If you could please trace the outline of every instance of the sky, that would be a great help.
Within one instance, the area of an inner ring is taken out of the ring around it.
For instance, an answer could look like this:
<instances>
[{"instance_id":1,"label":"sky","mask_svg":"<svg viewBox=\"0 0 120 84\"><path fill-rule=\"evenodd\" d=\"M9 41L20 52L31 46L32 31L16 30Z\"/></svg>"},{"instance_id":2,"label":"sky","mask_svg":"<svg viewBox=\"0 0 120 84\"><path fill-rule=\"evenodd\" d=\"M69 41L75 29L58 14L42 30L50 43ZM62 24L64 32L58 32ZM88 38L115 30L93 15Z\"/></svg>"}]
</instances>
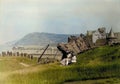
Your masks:
<instances>
[{"instance_id":1,"label":"sky","mask_svg":"<svg viewBox=\"0 0 120 84\"><path fill-rule=\"evenodd\" d=\"M108 32L111 27L112 27L114 31L120 32L120 27L119 29L120 23L120 0L0 0L0 44L2 44L11 41L17 40L29 33L36 32L46 32L50 33L69 34L75 34L86 33L87 30L94 30L100 27L106 27Z\"/></svg>"}]
</instances>

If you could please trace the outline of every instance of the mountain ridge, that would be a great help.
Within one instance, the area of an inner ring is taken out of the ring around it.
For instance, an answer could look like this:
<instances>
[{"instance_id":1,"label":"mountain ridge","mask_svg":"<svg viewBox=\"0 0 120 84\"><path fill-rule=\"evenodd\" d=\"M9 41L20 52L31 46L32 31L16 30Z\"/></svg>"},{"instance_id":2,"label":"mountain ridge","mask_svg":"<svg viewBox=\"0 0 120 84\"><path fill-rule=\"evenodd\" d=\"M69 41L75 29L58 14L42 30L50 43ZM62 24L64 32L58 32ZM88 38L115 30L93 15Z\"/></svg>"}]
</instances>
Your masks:
<instances>
[{"instance_id":1,"label":"mountain ridge","mask_svg":"<svg viewBox=\"0 0 120 84\"><path fill-rule=\"evenodd\" d=\"M66 43L69 36L73 35L77 36L80 34L59 34L53 33L39 32L31 32L33 33L29 33L20 39L18 40L10 41L4 44L1 44L0 47L0 52L5 51L11 50L13 48L11 47L20 46L46 46L47 44L51 44L49 45L55 47L58 43L62 43L60 42Z\"/></svg>"},{"instance_id":2,"label":"mountain ridge","mask_svg":"<svg viewBox=\"0 0 120 84\"><path fill-rule=\"evenodd\" d=\"M59 43L64 42L64 43L67 42L68 37L71 35L75 35L75 34L58 34L52 33L40 32L42 33L38 32L32 32L34 33L30 33L26 35L22 38L16 42L15 42L14 46L24 45L22 46L27 45L43 45L43 46L48 44L53 45L55 45ZM76 34L76 36L77 35L79 34Z\"/></svg>"}]
</instances>

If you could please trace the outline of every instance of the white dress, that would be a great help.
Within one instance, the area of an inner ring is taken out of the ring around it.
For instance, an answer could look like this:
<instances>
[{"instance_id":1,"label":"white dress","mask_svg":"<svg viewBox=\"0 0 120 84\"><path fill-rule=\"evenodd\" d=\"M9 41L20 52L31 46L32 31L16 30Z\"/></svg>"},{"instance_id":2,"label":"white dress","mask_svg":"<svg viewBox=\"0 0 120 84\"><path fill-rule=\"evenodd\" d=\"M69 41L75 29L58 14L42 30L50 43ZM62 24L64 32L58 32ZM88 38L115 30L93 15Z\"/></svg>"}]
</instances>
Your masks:
<instances>
[{"instance_id":1,"label":"white dress","mask_svg":"<svg viewBox=\"0 0 120 84\"><path fill-rule=\"evenodd\" d=\"M72 58L72 62L75 63L76 63L76 58L77 60L76 56L73 56Z\"/></svg>"}]
</instances>

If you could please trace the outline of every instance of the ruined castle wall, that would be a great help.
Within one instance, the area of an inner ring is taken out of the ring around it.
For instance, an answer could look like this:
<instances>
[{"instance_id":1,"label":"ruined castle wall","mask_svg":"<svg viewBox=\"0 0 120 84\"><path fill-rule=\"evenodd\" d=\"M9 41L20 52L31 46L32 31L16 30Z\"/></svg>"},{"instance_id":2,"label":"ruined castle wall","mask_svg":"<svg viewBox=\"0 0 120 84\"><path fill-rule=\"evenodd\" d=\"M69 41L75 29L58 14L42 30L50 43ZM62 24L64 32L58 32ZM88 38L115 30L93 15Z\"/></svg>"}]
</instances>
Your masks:
<instances>
[{"instance_id":1,"label":"ruined castle wall","mask_svg":"<svg viewBox=\"0 0 120 84\"><path fill-rule=\"evenodd\" d=\"M98 46L103 45L106 43L106 29L104 28L99 28L99 29L95 31L92 35L92 42L96 45Z\"/></svg>"},{"instance_id":2,"label":"ruined castle wall","mask_svg":"<svg viewBox=\"0 0 120 84\"><path fill-rule=\"evenodd\" d=\"M115 37L117 38L116 41L117 42L119 42L120 44L120 32L116 33L114 33Z\"/></svg>"},{"instance_id":3,"label":"ruined castle wall","mask_svg":"<svg viewBox=\"0 0 120 84\"><path fill-rule=\"evenodd\" d=\"M69 37L68 43L65 44L61 43L57 45L58 49L63 53L63 57L67 55L66 54L69 50L69 52L73 52L75 55L84 51L88 50L90 47L90 45L88 41L86 40L88 39L84 39L87 37L80 37L82 36L76 37L77 36L73 36Z\"/></svg>"}]
</instances>

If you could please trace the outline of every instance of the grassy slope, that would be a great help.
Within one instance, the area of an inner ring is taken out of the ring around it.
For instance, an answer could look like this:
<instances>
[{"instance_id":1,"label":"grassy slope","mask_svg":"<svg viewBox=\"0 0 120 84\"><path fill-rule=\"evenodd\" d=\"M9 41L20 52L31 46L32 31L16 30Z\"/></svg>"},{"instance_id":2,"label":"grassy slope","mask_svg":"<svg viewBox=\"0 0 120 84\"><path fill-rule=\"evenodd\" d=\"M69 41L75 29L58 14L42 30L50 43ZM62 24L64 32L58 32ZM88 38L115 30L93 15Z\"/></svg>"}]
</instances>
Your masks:
<instances>
[{"instance_id":1,"label":"grassy slope","mask_svg":"<svg viewBox=\"0 0 120 84\"><path fill-rule=\"evenodd\" d=\"M111 79L106 81L114 80L110 78L113 78L118 80L120 76L120 46L116 46L112 47L108 46L102 47L90 50L81 54L77 57L77 63L69 66L62 66L58 63L49 64L41 65L35 65L35 61L31 61L27 59L24 59L26 61L23 61L23 59L24 58L17 58L18 61L17 62L25 62L31 65L31 66L26 68L20 67L13 70L11 74L7 76L4 80L0 81L1 82L7 84L55 84L62 83L70 81L87 80L92 80L108 78ZM114 84L114 81L112 81L112 84ZM2 71L0 67L0 72ZM16 64L15 66L17 66ZM102 84L104 84L103 82Z\"/></svg>"},{"instance_id":2,"label":"grassy slope","mask_svg":"<svg viewBox=\"0 0 120 84\"><path fill-rule=\"evenodd\" d=\"M34 65L36 60L36 59L31 60L27 58L19 57L14 57L7 56L3 57L0 57L0 72L5 72L17 70L26 68L19 63L24 63L30 65Z\"/></svg>"}]
</instances>

